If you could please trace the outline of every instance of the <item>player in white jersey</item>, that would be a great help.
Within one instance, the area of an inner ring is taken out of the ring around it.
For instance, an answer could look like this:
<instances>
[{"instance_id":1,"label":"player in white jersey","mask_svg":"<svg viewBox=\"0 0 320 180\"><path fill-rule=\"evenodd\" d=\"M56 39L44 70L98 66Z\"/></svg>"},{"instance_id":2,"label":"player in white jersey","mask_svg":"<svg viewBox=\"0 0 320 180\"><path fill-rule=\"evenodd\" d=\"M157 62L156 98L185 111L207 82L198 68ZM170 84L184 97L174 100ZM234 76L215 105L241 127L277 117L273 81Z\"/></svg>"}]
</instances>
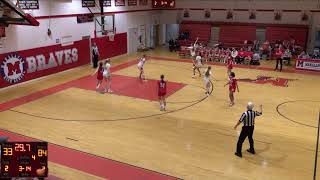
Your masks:
<instances>
[{"instance_id":1,"label":"player in white jersey","mask_svg":"<svg viewBox=\"0 0 320 180\"><path fill-rule=\"evenodd\" d=\"M105 92L104 90L105 93L109 92L110 93L112 92L111 87L111 70L110 72L111 64L111 60L109 59L107 59L104 63L103 69L104 67L103 76L107 84L105 88Z\"/></svg>"},{"instance_id":2,"label":"player in white jersey","mask_svg":"<svg viewBox=\"0 0 320 180\"><path fill-rule=\"evenodd\" d=\"M140 72L139 79L143 80L144 78L145 80L144 73L144 66L146 59L146 55L143 55L142 59L141 57L138 64L139 65L137 65Z\"/></svg>"},{"instance_id":3,"label":"player in white jersey","mask_svg":"<svg viewBox=\"0 0 320 180\"><path fill-rule=\"evenodd\" d=\"M206 70L204 75L204 79L206 91L205 95L206 93L207 97L210 93L210 89L211 85L210 81L212 73L211 72L211 66L208 66L207 70Z\"/></svg>"},{"instance_id":4,"label":"player in white jersey","mask_svg":"<svg viewBox=\"0 0 320 180\"><path fill-rule=\"evenodd\" d=\"M201 77L201 74L200 69L202 66L202 60L201 56L197 56L193 62L193 76L191 77L195 78L195 71L197 70L199 74L199 77Z\"/></svg>"},{"instance_id":5,"label":"player in white jersey","mask_svg":"<svg viewBox=\"0 0 320 180\"><path fill-rule=\"evenodd\" d=\"M198 37L195 42L192 46L189 47L190 51L190 55L192 56L192 59L195 59L196 55L196 51L198 47L197 43L198 41Z\"/></svg>"}]
</instances>

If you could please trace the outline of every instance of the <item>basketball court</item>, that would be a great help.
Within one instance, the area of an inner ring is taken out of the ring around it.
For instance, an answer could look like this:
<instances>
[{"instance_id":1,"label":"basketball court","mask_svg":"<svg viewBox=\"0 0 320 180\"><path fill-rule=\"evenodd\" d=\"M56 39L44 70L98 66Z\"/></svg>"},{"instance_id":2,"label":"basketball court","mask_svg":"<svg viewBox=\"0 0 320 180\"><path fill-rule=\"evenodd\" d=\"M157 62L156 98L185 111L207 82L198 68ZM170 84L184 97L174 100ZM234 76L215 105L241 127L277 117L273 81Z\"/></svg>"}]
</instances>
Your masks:
<instances>
[{"instance_id":1,"label":"basketball court","mask_svg":"<svg viewBox=\"0 0 320 180\"><path fill-rule=\"evenodd\" d=\"M175 179L198 180L226 179L230 180L249 179L291 179L312 179L314 175L320 103L319 91L320 87L319 72L297 70L292 67L285 67L282 72L274 71L275 61L265 61L259 66L235 65L234 69L238 82L240 92L235 94L235 105L229 108L228 87L223 87L228 81L226 74L227 69L225 64L209 62L204 65L202 72L208 65L212 65L212 94L206 97L203 77L192 78L192 61L187 58L180 58L176 52L168 52L167 48L159 47L153 50L111 57L112 87L113 93L96 93L96 76L91 76L94 70L89 63L63 71L0 89L0 136L7 136L11 142L48 141L49 179L79 179L160 180ZM250 100L257 106L263 104L263 115L257 118L254 135L256 154L252 155L245 151L249 146L246 140L243 146L243 159L234 156L236 145L241 128L233 129ZM160 111L156 85L162 73L167 81L167 111ZM138 79L137 63L144 53L148 57L144 67L146 80ZM116 38L111 30L108 38ZM320 171L316 170L318 179ZM112 21L110 17L104 21Z\"/></svg>"}]
</instances>

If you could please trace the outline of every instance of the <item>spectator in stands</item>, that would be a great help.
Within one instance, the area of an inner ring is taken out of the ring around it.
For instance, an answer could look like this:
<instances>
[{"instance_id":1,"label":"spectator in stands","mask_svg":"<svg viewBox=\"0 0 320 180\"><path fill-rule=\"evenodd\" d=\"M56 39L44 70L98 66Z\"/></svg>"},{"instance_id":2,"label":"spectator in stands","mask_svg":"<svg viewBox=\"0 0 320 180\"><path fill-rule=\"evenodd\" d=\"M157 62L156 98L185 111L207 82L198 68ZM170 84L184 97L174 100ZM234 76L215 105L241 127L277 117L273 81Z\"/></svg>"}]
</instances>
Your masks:
<instances>
[{"instance_id":1,"label":"spectator in stands","mask_svg":"<svg viewBox=\"0 0 320 180\"><path fill-rule=\"evenodd\" d=\"M236 59L236 63L239 64L243 63L245 59L245 52L243 48L241 48L238 53L238 57Z\"/></svg>"},{"instance_id":2,"label":"spectator in stands","mask_svg":"<svg viewBox=\"0 0 320 180\"><path fill-rule=\"evenodd\" d=\"M275 70L277 70L280 64L280 72L282 71L283 61L282 57L284 52L283 47L282 49L282 45L278 45L280 46L276 49L275 54L275 56L277 60L277 61L276 65Z\"/></svg>"},{"instance_id":3,"label":"spectator in stands","mask_svg":"<svg viewBox=\"0 0 320 180\"><path fill-rule=\"evenodd\" d=\"M304 49L300 54L299 56L298 54L298 58L303 59L305 59L310 58L309 54L306 53Z\"/></svg>"},{"instance_id":4,"label":"spectator in stands","mask_svg":"<svg viewBox=\"0 0 320 180\"><path fill-rule=\"evenodd\" d=\"M276 40L274 46L275 49L280 48L278 47L282 44L281 40Z\"/></svg>"},{"instance_id":5,"label":"spectator in stands","mask_svg":"<svg viewBox=\"0 0 320 180\"><path fill-rule=\"evenodd\" d=\"M238 58L238 52L234 47L231 52L231 56L234 60L234 62L237 62L236 58Z\"/></svg>"},{"instance_id":6,"label":"spectator in stands","mask_svg":"<svg viewBox=\"0 0 320 180\"><path fill-rule=\"evenodd\" d=\"M173 39L170 39L169 42L169 48L170 52L174 51L175 47L175 45Z\"/></svg>"},{"instance_id":7,"label":"spectator in stands","mask_svg":"<svg viewBox=\"0 0 320 180\"><path fill-rule=\"evenodd\" d=\"M285 49L286 49L290 46L290 42L286 40L285 39L282 43L282 47Z\"/></svg>"},{"instance_id":8,"label":"spectator in stands","mask_svg":"<svg viewBox=\"0 0 320 180\"><path fill-rule=\"evenodd\" d=\"M248 46L248 40L245 40L242 48L246 50Z\"/></svg>"},{"instance_id":9,"label":"spectator in stands","mask_svg":"<svg viewBox=\"0 0 320 180\"><path fill-rule=\"evenodd\" d=\"M252 63L252 57L250 56L245 56L244 58L244 62L243 60L244 64L249 65L253 64Z\"/></svg>"},{"instance_id":10,"label":"spectator in stands","mask_svg":"<svg viewBox=\"0 0 320 180\"><path fill-rule=\"evenodd\" d=\"M175 51L179 51L180 49L180 45L177 39L174 41Z\"/></svg>"},{"instance_id":11,"label":"spectator in stands","mask_svg":"<svg viewBox=\"0 0 320 180\"><path fill-rule=\"evenodd\" d=\"M261 56L260 58L260 54L257 52L256 51L253 55L251 63L253 65L260 65L260 61L259 63Z\"/></svg>"},{"instance_id":12,"label":"spectator in stands","mask_svg":"<svg viewBox=\"0 0 320 180\"><path fill-rule=\"evenodd\" d=\"M258 51L259 49L259 40L254 40L253 45L253 49L254 51Z\"/></svg>"},{"instance_id":13,"label":"spectator in stands","mask_svg":"<svg viewBox=\"0 0 320 180\"><path fill-rule=\"evenodd\" d=\"M261 56L266 55L268 60L270 57L271 59L271 48L270 44L268 40L266 40L262 45L260 49L261 53Z\"/></svg>"},{"instance_id":14,"label":"spectator in stands","mask_svg":"<svg viewBox=\"0 0 320 180\"><path fill-rule=\"evenodd\" d=\"M290 45L294 47L296 45L296 41L294 37L292 36L290 36Z\"/></svg>"},{"instance_id":15,"label":"spectator in stands","mask_svg":"<svg viewBox=\"0 0 320 180\"><path fill-rule=\"evenodd\" d=\"M291 59L292 55L290 50L288 47L283 54L282 57L282 59L285 61L287 61L287 65L290 65L291 63Z\"/></svg>"},{"instance_id":16,"label":"spectator in stands","mask_svg":"<svg viewBox=\"0 0 320 180\"><path fill-rule=\"evenodd\" d=\"M319 49L315 49L312 56L313 59L320 59L320 56Z\"/></svg>"},{"instance_id":17,"label":"spectator in stands","mask_svg":"<svg viewBox=\"0 0 320 180\"><path fill-rule=\"evenodd\" d=\"M92 49L93 61L93 68L97 68L98 67L99 55L100 55L99 52L98 48L96 44L97 43L93 43Z\"/></svg>"},{"instance_id":18,"label":"spectator in stands","mask_svg":"<svg viewBox=\"0 0 320 180\"><path fill-rule=\"evenodd\" d=\"M220 50L223 46L223 43L222 42L218 42L217 48L218 47Z\"/></svg>"}]
</instances>

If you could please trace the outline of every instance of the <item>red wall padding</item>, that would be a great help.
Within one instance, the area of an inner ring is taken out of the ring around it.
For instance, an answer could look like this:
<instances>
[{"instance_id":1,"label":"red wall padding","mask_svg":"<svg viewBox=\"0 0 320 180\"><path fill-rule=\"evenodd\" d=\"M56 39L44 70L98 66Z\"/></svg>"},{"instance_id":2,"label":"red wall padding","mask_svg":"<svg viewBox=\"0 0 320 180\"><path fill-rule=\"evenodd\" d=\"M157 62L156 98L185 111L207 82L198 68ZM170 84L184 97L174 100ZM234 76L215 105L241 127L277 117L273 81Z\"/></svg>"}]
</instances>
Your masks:
<instances>
[{"instance_id":1,"label":"red wall padding","mask_svg":"<svg viewBox=\"0 0 320 180\"><path fill-rule=\"evenodd\" d=\"M75 41L72 45L66 46L56 45L8 53L0 54L0 88L6 87L15 84L34 79L66 70L90 63L90 54L89 39ZM103 59L116 56L127 53L127 33L116 34L113 41L109 41L108 37L91 39L92 41L97 43L100 53L100 58Z\"/></svg>"},{"instance_id":2,"label":"red wall padding","mask_svg":"<svg viewBox=\"0 0 320 180\"><path fill-rule=\"evenodd\" d=\"M244 40L250 40L252 41L256 39L256 27L254 26L246 26L228 25L221 25L220 28L220 32L219 41L225 43L239 43L243 44Z\"/></svg>"},{"instance_id":3,"label":"red wall padding","mask_svg":"<svg viewBox=\"0 0 320 180\"><path fill-rule=\"evenodd\" d=\"M180 32L189 32L190 34L190 38L191 40L195 40L198 36L200 42L201 41L208 42L210 39L211 33L211 29L212 25L211 24L207 24L189 23L184 24L180 24Z\"/></svg>"},{"instance_id":4,"label":"red wall padding","mask_svg":"<svg viewBox=\"0 0 320 180\"><path fill-rule=\"evenodd\" d=\"M304 47L306 44L308 37L308 30L307 28L299 27L294 28L278 27L267 27L266 30L266 39L270 41L270 42L274 42L277 40L290 40L290 36L291 36L295 39L297 44Z\"/></svg>"},{"instance_id":5,"label":"red wall padding","mask_svg":"<svg viewBox=\"0 0 320 180\"><path fill-rule=\"evenodd\" d=\"M93 41L91 42L95 42L97 45L99 49L100 57L100 59L104 59L120 55L128 53L127 52L127 33L119 33L121 34L116 34L114 38L114 41L110 41L108 37L95 38L91 40Z\"/></svg>"},{"instance_id":6,"label":"red wall padding","mask_svg":"<svg viewBox=\"0 0 320 180\"><path fill-rule=\"evenodd\" d=\"M15 84L23 82L59 72L86 64L90 63L90 54L89 39L84 40L76 41L71 45L66 46L56 45L26 50L1 54L0 55L0 88L6 87Z\"/></svg>"}]
</instances>

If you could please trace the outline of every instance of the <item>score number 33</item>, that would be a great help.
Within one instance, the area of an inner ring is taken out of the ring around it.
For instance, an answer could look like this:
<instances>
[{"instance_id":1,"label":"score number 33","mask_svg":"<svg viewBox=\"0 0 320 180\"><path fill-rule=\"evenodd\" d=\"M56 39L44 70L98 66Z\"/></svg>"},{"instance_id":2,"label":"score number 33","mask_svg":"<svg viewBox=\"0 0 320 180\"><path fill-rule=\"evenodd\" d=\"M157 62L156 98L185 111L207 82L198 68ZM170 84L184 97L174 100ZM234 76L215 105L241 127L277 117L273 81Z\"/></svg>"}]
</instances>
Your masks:
<instances>
[{"instance_id":1,"label":"score number 33","mask_svg":"<svg viewBox=\"0 0 320 180\"><path fill-rule=\"evenodd\" d=\"M13 149L11 148L3 148L3 155L6 156L12 156L13 154Z\"/></svg>"}]
</instances>

